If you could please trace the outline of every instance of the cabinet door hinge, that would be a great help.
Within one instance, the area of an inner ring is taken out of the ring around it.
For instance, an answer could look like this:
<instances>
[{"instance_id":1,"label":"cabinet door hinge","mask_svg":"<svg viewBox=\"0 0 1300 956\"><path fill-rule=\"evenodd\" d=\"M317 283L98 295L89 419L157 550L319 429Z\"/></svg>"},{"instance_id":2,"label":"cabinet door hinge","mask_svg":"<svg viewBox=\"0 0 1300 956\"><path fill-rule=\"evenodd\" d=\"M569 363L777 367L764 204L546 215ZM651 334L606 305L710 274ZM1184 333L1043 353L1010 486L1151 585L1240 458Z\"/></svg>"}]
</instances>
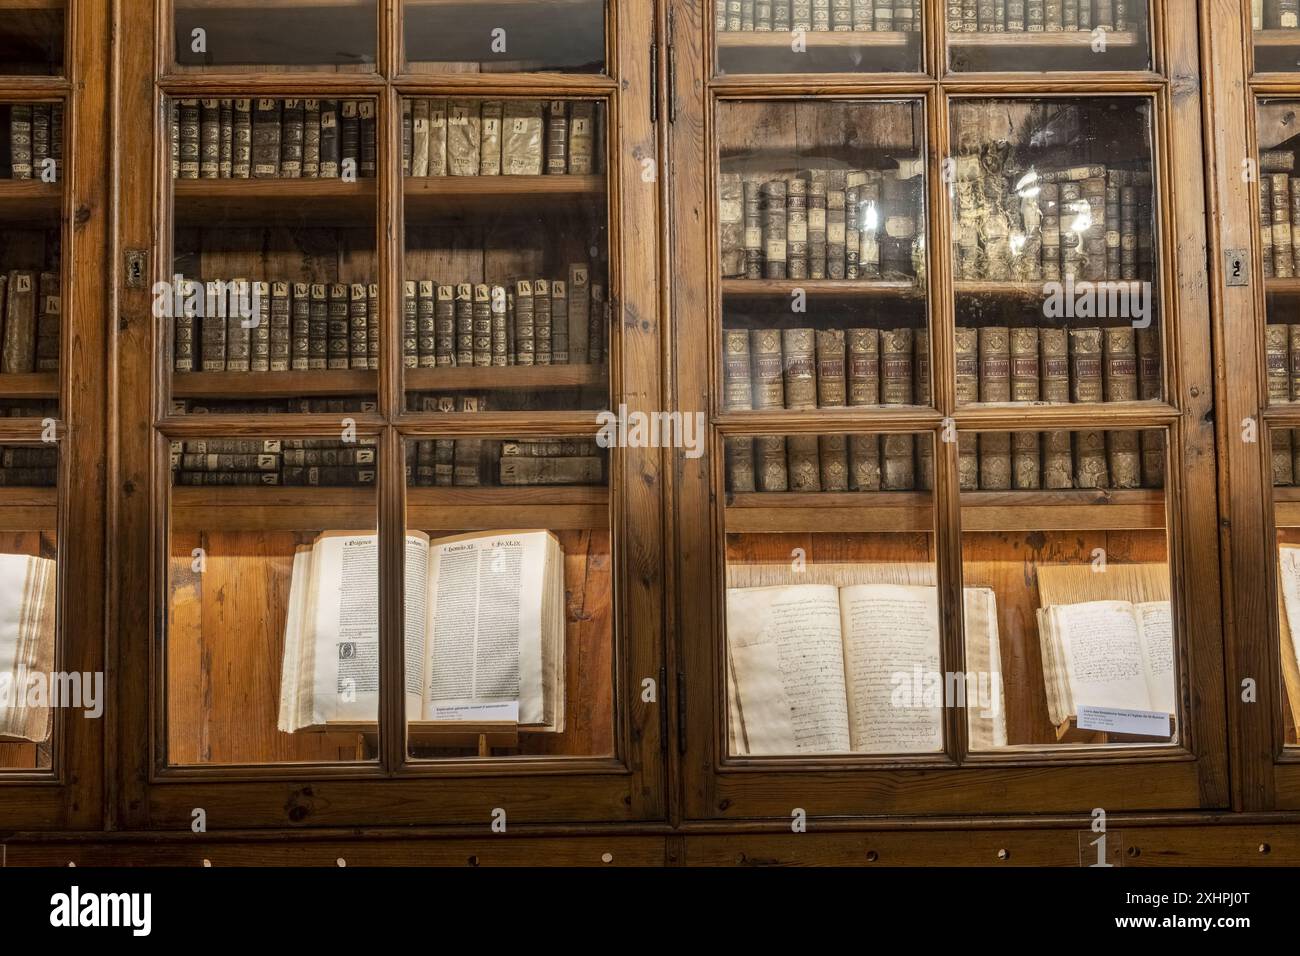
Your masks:
<instances>
[{"instance_id":1,"label":"cabinet door hinge","mask_svg":"<svg viewBox=\"0 0 1300 956\"><path fill-rule=\"evenodd\" d=\"M678 730L678 752L683 755L687 752L686 715L686 682L684 673L679 671L676 676L676 703Z\"/></svg>"},{"instance_id":2,"label":"cabinet door hinge","mask_svg":"<svg viewBox=\"0 0 1300 956\"><path fill-rule=\"evenodd\" d=\"M651 79L650 102L650 124L656 124L658 120L658 96L659 84L658 45L657 41L650 44L650 75Z\"/></svg>"},{"instance_id":3,"label":"cabinet door hinge","mask_svg":"<svg viewBox=\"0 0 1300 956\"><path fill-rule=\"evenodd\" d=\"M667 77L666 82L666 94L669 124L675 123L676 117L675 71L674 22L674 8L670 5L667 12L667 30L668 42L666 62Z\"/></svg>"}]
</instances>

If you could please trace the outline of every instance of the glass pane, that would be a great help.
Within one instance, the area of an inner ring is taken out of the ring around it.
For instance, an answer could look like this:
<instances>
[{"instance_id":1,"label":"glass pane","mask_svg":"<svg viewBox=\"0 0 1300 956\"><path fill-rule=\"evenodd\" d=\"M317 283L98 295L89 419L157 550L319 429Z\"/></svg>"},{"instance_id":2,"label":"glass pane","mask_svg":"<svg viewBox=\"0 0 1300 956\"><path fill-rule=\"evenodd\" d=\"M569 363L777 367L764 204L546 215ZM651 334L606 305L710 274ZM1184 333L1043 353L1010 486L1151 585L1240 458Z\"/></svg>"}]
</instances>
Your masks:
<instances>
[{"instance_id":1,"label":"glass pane","mask_svg":"<svg viewBox=\"0 0 1300 956\"><path fill-rule=\"evenodd\" d=\"M1300 400L1300 326L1293 325L1297 303L1300 299L1300 256L1295 238L1300 231L1300 175L1297 171L1293 126L1300 103L1294 100L1259 100L1257 110L1259 214L1261 256L1264 279L1267 323L1265 336L1267 391L1269 405L1278 405Z\"/></svg>"},{"instance_id":2,"label":"glass pane","mask_svg":"<svg viewBox=\"0 0 1300 956\"><path fill-rule=\"evenodd\" d=\"M943 745L943 710L920 695L900 697L899 687L912 688L915 671L933 674L940 670L940 635L934 557L933 435L925 434L788 435L726 438L727 492L725 509L729 720L729 752L734 755L808 755L832 753L938 753Z\"/></svg>"},{"instance_id":3,"label":"glass pane","mask_svg":"<svg viewBox=\"0 0 1300 956\"><path fill-rule=\"evenodd\" d=\"M1132 431L960 432L958 444L965 613L967 711L971 751L1046 745L1107 745L1174 742L1177 705L1168 539L1164 486L1167 438L1163 430Z\"/></svg>"},{"instance_id":4,"label":"glass pane","mask_svg":"<svg viewBox=\"0 0 1300 956\"><path fill-rule=\"evenodd\" d=\"M7 134L3 153L8 162L0 168L0 306L3 310L4 332L0 356L0 415L42 417L57 414L59 391L60 330L62 309L60 241L63 199L64 107L61 102L13 102L0 104L0 130Z\"/></svg>"},{"instance_id":5,"label":"glass pane","mask_svg":"<svg viewBox=\"0 0 1300 956\"><path fill-rule=\"evenodd\" d=\"M608 404L609 324L608 243L603 103L590 101L420 99L403 101L406 244L403 313L403 359L408 408L413 411L599 409Z\"/></svg>"},{"instance_id":6,"label":"glass pane","mask_svg":"<svg viewBox=\"0 0 1300 956\"><path fill-rule=\"evenodd\" d=\"M171 765L373 760L376 754L378 683L378 551L376 515L377 450L374 439L276 438L207 438L172 441L167 631L165 637L167 753Z\"/></svg>"},{"instance_id":7,"label":"glass pane","mask_svg":"<svg viewBox=\"0 0 1300 956\"><path fill-rule=\"evenodd\" d=\"M379 288L375 249L376 103L372 100L232 99L170 100L175 231L171 279L154 288L154 312L172 328L173 412L361 412L375 409L381 340Z\"/></svg>"},{"instance_id":8,"label":"glass pane","mask_svg":"<svg viewBox=\"0 0 1300 956\"><path fill-rule=\"evenodd\" d=\"M1251 7L1254 42L1254 64L1256 72L1289 72L1300 69L1300 5L1294 0L1252 0Z\"/></svg>"},{"instance_id":9,"label":"glass pane","mask_svg":"<svg viewBox=\"0 0 1300 956\"><path fill-rule=\"evenodd\" d=\"M56 711L80 718L102 716L104 704L103 674L59 673L56 647L57 499L58 446L9 444L0 446L0 568L5 586L0 592L0 775L7 771L49 770L53 765L52 754Z\"/></svg>"},{"instance_id":10,"label":"glass pane","mask_svg":"<svg viewBox=\"0 0 1300 956\"><path fill-rule=\"evenodd\" d=\"M763 73L853 73L920 72L922 68L923 23L922 0L715 0L714 36L716 41L718 72L726 74Z\"/></svg>"},{"instance_id":11,"label":"glass pane","mask_svg":"<svg viewBox=\"0 0 1300 956\"><path fill-rule=\"evenodd\" d=\"M953 251L958 327L956 334L957 392L958 402L1109 402L1159 399L1163 393L1161 324L1158 316L1157 255L1149 102L1130 98L1074 100L959 100L952 105L952 167Z\"/></svg>"},{"instance_id":12,"label":"glass pane","mask_svg":"<svg viewBox=\"0 0 1300 956\"><path fill-rule=\"evenodd\" d=\"M947 11L947 38L950 68L954 71L1139 71L1151 68L1147 0L945 0Z\"/></svg>"},{"instance_id":13,"label":"glass pane","mask_svg":"<svg viewBox=\"0 0 1300 956\"><path fill-rule=\"evenodd\" d=\"M410 439L406 444L407 493L406 616L408 742L411 755L418 758L493 756L605 756L614 754L613 568L608 501L609 461L594 437Z\"/></svg>"},{"instance_id":14,"label":"glass pane","mask_svg":"<svg viewBox=\"0 0 1300 956\"><path fill-rule=\"evenodd\" d=\"M15 5L11 4L0 10L0 75L56 75L62 73L64 60L65 0L24 0Z\"/></svg>"},{"instance_id":15,"label":"glass pane","mask_svg":"<svg viewBox=\"0 0 1300 956\"><path fill-rule=\"evenodd\" d=\"M1300 633L1300 479L1300 430L1285 428L1273 428L1270 433L1272 476L1277 541L1279 549L1279 580L1278 595L1280 632L1284 741L1289 746L1300 744Z\"/></svg>"},{"instance_id":16,"label":"glass pane","mask_svg":"<svg viewBox=\"0 0 1300 956\"><path fill-rule=\"evenodd\" d=\"M578 73L600 73L605 71L606 12L604 0L561 0L557 3L534 0L403 0L405 59L411 72L485 72L560 71Z\"/></svg>"},{"instance_id":17,"label":"glass pane","mask_svg":"<svg viewBox=\"0 0 1300 956\"><path fill-rule=\"evenodd\" d=\"M176 64L183 69L218 69L245 68L251 70L277 66L299 68L321 67L343 72L375 70L378 17L375 0L326 0L305 5L299 0L263 0L259 3L217 4L209 0L174 0L174 48Z\"/></svg>"},{"instance_id":18,"label":"glass pane","mask_svg":"<svg viewBox=\"0 0 1300 956\"><path fill-rule=\"evenodd\" d=\"M719 209L725 388L724 407L728 410L931 404L925 277L924 126L920 103L889 101L791 103L729 102L719 104Z\"/></svg>"}]
</instances>

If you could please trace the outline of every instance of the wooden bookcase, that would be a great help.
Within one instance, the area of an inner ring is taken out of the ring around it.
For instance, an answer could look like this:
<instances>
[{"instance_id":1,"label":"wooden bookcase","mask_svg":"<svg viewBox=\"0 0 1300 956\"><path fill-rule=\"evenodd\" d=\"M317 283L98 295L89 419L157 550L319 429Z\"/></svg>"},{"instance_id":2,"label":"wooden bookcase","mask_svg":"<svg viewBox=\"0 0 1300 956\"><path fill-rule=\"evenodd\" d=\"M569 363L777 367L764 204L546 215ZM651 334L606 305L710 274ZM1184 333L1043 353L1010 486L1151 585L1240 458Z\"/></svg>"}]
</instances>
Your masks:
<instances>
[{"instance_id":1,"label":"wooden bookcase","mask_svg":"<svg viewBox=\"0 0 1300 956\"><path fill-rule=\"evenodd\" d=\"M0 823L8 862L124 862L155 852L168 861L531 862L705 863L885 861L1075 863L1090 811L1101 806L1126 832L1112 852L1144 846L1204 861L1299 858L1300 756L1282 675L1276 541L1300 543L1300 482L1273 487L1270 430L1300 429L1300 402L1270 402L1266 332L1300 296L1300 275L1264 278L1257 183L1241 172L1280 142L1261 133L1257 104L1300 102L1300 31L1253 27L1236 0L1130 0L1131 21L1098 40L1092 32L950 30L945 0L916 0L914 29L811 31L797 53L787 32L720 29L708 0L273 0L67 0L0 0L0 18L34 13L62 38L0 78L0 103L62 101L67 112L63 182L0 181L0 224L58 235L64 302L60 371L0 375L0 402L52 402L61 463L57 488L0 487L0 551L58 556L60 659L67 669L108 672L111 697L105 721L58 718L47 748L0 741ZM944 708L941 746L931 751L750 755L731 742L727 588L766 580L795 559L817 576L831 566L881 566L935 591L940 671L972 670L966 587L995 596L1009 747L976 749L965 708ZM982 102L1021 118L1070 112L1077 163L1151 174L1149 246L1139 275L1105 276L1123 296L1151 287L1159 360L1152 393L1106 401L972 401L963 331L1036 326L1048 277L963 266L963 159L1000 138L976 133ZM404 535L546 527L562 541L568 602L566 731L547 735L488 728L456 739L406 721L403 705ZM1036 621L1042 569L1087 566L1101 552L1110 566L1165 566L1175 640L1176 738L1167 744L1059 736L1049 717ZM748 278L724 267L724 175L761 182L828 169L880 171L904 159L919 181L909 256L876 275ZM174 368L174 322L154 315L154 283L187 276L377 285L378 365L258 373ZM331 528L378 532L379 719L287 735L276 726L285 609L294 549ZM591 364L410 367L404 360L404 282L499 284L588 260L609 293L608 351ZM172 179L170 103L176 100L258 98L370 101L376 107L376 174L349 179ZM928 364L928 391L902 404L745 408L728 399L727 331L906 329ZM416 177L402 174L403 102L418 99L595 102L602 116L592 174ZM411 442L594 438L601 409L705 415L704 448L612 448L601 485L429 485L406 479ZM1163 433L1163 480L1089 487L1020 488L986 486L964 435ZM339 438L345 419L375 455L375 482L348 486L180 486L169 461L173 442ZM771 436L805 447L842 436L911 437L913 480L903 488L772 491L733 485L728 450ZM41 442L42 418L0 417L0 446ZM424 397L486 396L486 410L427 411ZM482 839L498 806L529 840ZM497 21L506 24L509 53L485 52ZM196 807L207 811L201 850L187 840ZM791 836L795 808L819 831Z\"/></svg>"}]
</instances>

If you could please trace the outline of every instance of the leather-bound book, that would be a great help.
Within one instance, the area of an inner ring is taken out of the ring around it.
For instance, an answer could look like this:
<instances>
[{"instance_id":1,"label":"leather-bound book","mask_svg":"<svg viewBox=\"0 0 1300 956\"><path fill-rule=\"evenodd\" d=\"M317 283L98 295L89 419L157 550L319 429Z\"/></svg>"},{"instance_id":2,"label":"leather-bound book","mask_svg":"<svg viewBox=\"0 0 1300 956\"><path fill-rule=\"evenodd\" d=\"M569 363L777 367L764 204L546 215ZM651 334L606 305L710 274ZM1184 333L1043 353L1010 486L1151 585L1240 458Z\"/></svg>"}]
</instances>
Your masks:
<instances>
[{"instance_id":1,"label":"leather-bound book","mask_svg":"<svg viewBox=\"0 0 1300 956\"><path fill-rule=\"evenodd\" d=\"M549 280L541 277L533 281L534 330L535 334L535 364L540 365L553 365L552 339L553 327L550 286Z\"/></svg>"},{"instance_id":2,"label":"leather-bound book","mask_svg":"<svg viewBox=\"0 0 1300 956\"><path fill-rule=\"evenodd\" d=\"M750 355L750 332L744 329L723 329L723 369L724 383L723 406L724 411L748 410L753 407L753 387L751 378Z\"/></svg>"},{"instance_id":3,"label":"leather-bound book","mask_svg":"<svg viewBox=\"0 0 1300 956\"><path fill-rule=\"evenodd\" d=\"M823 435L818 438L820 465L820 489L825 492L844 492L848 490L848 452L846 435Z\"/></svg>"},{"instance_id":4,"label":"leather-bound book","mask_svg":"<svg viewBox=\"0 0 1300 956\"><path fill-rule=\"evenodd\" d=\"M1011 486L1012 457L1011 450L1011 433L1003 432L985 432L979 434L979 457L980 489L990 491L1009 490Z\"/></svg>"},{"instance_id":5,"label":"leather-bound book","mask_svg":"<svg viewBox=\"0 0 1300 956\"><path fill-rule=\"evenodd\" d=\"M455 286L455 319L456 337L455 364L459 367L470 367L474 365L474 337L473 286L469 283L460 283Z\"/></svg>"},{"instance_id":6,"label":"leather-bound book","mask_svg":"<svg viewBox=\"0 0 1300 956\"><path fill-rule=\"evenodd\" d=\"M586 263L572 263L568 269L568 339L570 363L588 365L591 361L589 346L591 307L589 268Z\"/></svg>"},{"instance_id":7,"label":"leather-bound book","mask_svg":"<svg viewBox=\"0 0 1300 956\"><path fill-rule=\"evenodd\" d=\"M232 159L232 178L247 179L251 177L252 161L252 100L248 98L234 98L233 103L233 136Z\"/></svg>"},{"instance_id":8,"label":"leather-bound book","mask_svg":"<svg viewBox=\"0 0 1300 956\"><path fill-rule=\"evenodd\" d=\"M1035 402L1039 400L1041 374L1039 356L1039 331L1036 327L1011 329L1009 334L1010 352L1010 397L1012 402Z\"/></svg>"},{"instance_id":9,"label":"leather-bound book","mask_svg":"<svg viewBox=\"0 0 1300 956\"><path fill-rule=\"evenodd\" d=\"M309 345L311 318L310 313L311 304L309 283L297 282L291 286L290 363L290 368L295 371L309 371Z\"/></svg>"},{"instance_id":10,"label":"leather-bound book","mask_svg":"<svg viewBox=\"0 0 1300 956\"><path fill-rule=\"evenodd\" d=\"M501 175L502 150L503 113L504 105L501 101L487 101L481 104L480 113L480 175Z\"/></svg>"},{"instance_id":11,"label":"leather-bound book","mask_svg":"<svg viewBox=\"0 0 1300 956\"><path fill-rule=\"evenodd\" d=\"M220 172L220 100L216 98L205 98L200 100L200 126L199 177L205 179L218 179Z\"/></svg>"},{"instance_id":12,"label":"leather-bound book","mask_svg":"<svg viewBox=\"0 0 1300 956\"><path fill-rule=\"evenodd\" d=\"M815 335L813 329L788 329L781 332L781 343L783 354L785 408L790 409L808 409L817 407L818 389L817 384Z\"/></svg>"},{"instance_id":13,"label":"leather-bound book","mask_svg":"<svg viewBox=\"0 0 1300 956\"><path fill-rule=\"evenodd\" d=\"M350 365L350 336L349 332L350 306L349 300L350 290L347 284L335 283L330 285L328 305L328 336L327 347L328 369L347 369Z\"/></svg>"},{"instance_id":14,"label":"leather-bound book","mask_svg":"<svg viewBox=\"0 0 1300 956\"><path fill-rule=\"evenodd\" d=\"M1069 333L1071 400L1077 403L1104 401L1104 379L1102 367L1102 329L1072 329Z\"/></svg>"},{"instance_id":15,"label":"leather-bound book","mask_svg":"<svg viewBox=\"0 0 1300 956\"><path fill-rule=\"evenodd\" d=\"M759 436L754 438L755 471L757 480L758 490L762 492L783 492L789 490L789 481L786 458L786 439L782 436Z\"/></svg>"},{"instance_id":16,"label":"leather-bound book","mask_svg":"<svg viewBox=\"0 0 1300 956\"><path fill-rule=\"evenodd\" d=\"M1107 464L1106 443L1106 433L1101 431L1081 431L1074 434L1075 474L1075 486L1082 489L1106 488L1110 486L1110 478Z\"/></svg>"},{"instance_id":17,"label":"leather-bound book","mask_svg":"<svg viewBox=\"0 0 1300 956\"><path fill-rule=\"evenodd\" d=\"M786 449L789 488L790 492L821 492L820 477L820 464L818 435L791 435L786 438Z\"/></svg>"},{"instance_id":18,"label":"leather-bound book","mask_svg":"<svg viewBox=\"0 0 1300 956\"><path fill-rule=\"evenodd\" d=\"M979 329L959 327L955 329L955 353L956 399L958 406L979 402L980 361L979 352Z\"/></svg>"},{"instance_id":19,"label":"leather-bound book","mask_svg":"<svg viewBox=\"0 0 1300 956\"><path fill-rule=\"evenodd\" d=\"M724 441L728 491L734 494L755 492L755 467L753 439L747 436L728 436Z\"/></svg>"},{"instance_id":20,"label":"leather-bound book","mask_svg":"<svg viewBox=\"0 0 1300 956\"><path fill-rule=\"evenodd\" d=\"M309 290L310 298L308 347L308 370L323 370L328 368L329 350L329 305L328 286L322 283L312 283Z\"/></svg>"},{"instance_id":21,"label":"leather-bound book","mask_svg":"<svg viewBox=\"0 0 1300 956\"><path fill-rule=\"evenodd\" d=\"M281 101L271 98L259 98L255 101L252 122L252 177L257 178L278 178L281 170ZM182 173L184 176L184 142L182 148Z\"/></svg>"},{"instance_id":22,"label":"leather-bound book","mask_svg":"<svg viewBox=\"0 0 1300 956\"><path fill-rule=\"evenodd\" d=\"M846 405L845 333L841 330L817 330L816 335L816 356L817 406L823 408L842 407Z\"/></svg>"},{"instance_id":23,"label":"leather-bound book","mask_svg":"<svg viewBox=\"0 0 1300 956\"><path fill-rule=\"evenodd\" d=\"M758 329L750 332L750 348L753 389L753 408L758 410L785 408L784 371L783 367L781 331L773 329Z\"/></svg>"},{"instance_id":24,"label":"leather-bound book","mask_svg":"<svg viewBox=\"0 0 1300 956\"><path fill-rule=\"evenodd\" d=\"M1011 400L1010 361L1010 344L1009 329L1002 327L991 326L979 328L980 398L981 402L1007 402Z\"/></svg>"}]
</instances>

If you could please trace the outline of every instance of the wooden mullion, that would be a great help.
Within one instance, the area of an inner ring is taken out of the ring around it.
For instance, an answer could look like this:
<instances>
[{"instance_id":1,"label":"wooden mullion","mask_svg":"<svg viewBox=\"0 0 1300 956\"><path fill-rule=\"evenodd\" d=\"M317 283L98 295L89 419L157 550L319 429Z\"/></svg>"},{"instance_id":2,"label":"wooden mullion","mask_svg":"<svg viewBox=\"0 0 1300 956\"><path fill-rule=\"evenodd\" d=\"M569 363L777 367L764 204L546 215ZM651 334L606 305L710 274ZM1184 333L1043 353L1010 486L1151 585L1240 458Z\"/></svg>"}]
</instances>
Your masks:
<instances>
[{"instance_id":1,"label":"wooden mullion","mask_svg":"<svg viewBox=\"0 0 1300 956\"><path fill-rule=\"evenodd\" d=\"M387 87L387 82L383 77L373 73L344 74L324 72L283 73L279 72L208 72L204 71L166 75L158 79L157 85L161 91L179 98L201 98L243 96L253 97L328 98L361 98L381 95Z\"/></svg>"},{"instance_id":2,"label":"wooden mullion","mask_svg":"<svg viewBox=\"0 0 1300 956\"><path fill-rule=\"evenodd\" d=\"M216 414L173 416L160 419L154 424L158 433L168 438L239 437L259 438L298 437L342 437L343 419L352 419L358 437L375 437L383 433L387 423L383 417L374 413L322 413L318 414Z\"/></svg>"},{"instance_id":3,"label":"wooden mullion","mask_svg":"<svg viewBox=\"0 0 1300 956\"><path fill-rule=\"evenodd\" d=\"M597 74L531 73L409 73L396 76L391 84L405 96L434 96L445 95L490 98L535 98L546 99L607 96L619 90L616 82L610 77Z\"/></svg>"},{"instance_id":4,"label":"wooden mullion","mask_svg":"<svg viewBox=\"0 0 1300 956\"><path fill-rule=\"evenodd\" d=\"M1067 429L1076 430L1104 430L1163 426L1177 420L1182 413L1168 404L1151 402L1090 403L1017 406L1013 403L960 405L952 415L960 428L987 430L1014 431Z\"/></svg>"},{"instance_id":5,"label":"wooden mullion","mask_svg":"<svg viewBox=\"0 0 1300 956\"><path fill-rule=\"evenodd\" d=\"M595 435L600 428L595 411L545 412L487 412L471 413L440 413L404 412L396 416L392 422L405 437L431 436L500 438L504 436L523 435L546 436L576 436Z\"/></svg>"},{"instance_id":6,"label":"wooden mullion","mask_svg":"<svg viewBox=\"0 0 1300 956\"><path fill-rule=\"evenodd\" d=\"M879 434L894 434L933 429L941 423L942 415L937 410L908 406L883 406L870 409L849 409L769 410L753 412L728 412L714 417L713 425L723 435L777 435L874 433Z\"/></svg>"},{"instance_id":7,"label":"wooden mullion","mask_svg":"<svg viewBox=\"0 0 1300 956\"><path fill-rule=\"evenodd\" d=\"M825 99L834 97L851 98L870 96L918 96L933 88L935 84L931 78L918 74L811 74L725 75L712 78L707 83L708 90L720 99L752 97L766 99L788 97Z\"/></svg>"}]
</instances>

